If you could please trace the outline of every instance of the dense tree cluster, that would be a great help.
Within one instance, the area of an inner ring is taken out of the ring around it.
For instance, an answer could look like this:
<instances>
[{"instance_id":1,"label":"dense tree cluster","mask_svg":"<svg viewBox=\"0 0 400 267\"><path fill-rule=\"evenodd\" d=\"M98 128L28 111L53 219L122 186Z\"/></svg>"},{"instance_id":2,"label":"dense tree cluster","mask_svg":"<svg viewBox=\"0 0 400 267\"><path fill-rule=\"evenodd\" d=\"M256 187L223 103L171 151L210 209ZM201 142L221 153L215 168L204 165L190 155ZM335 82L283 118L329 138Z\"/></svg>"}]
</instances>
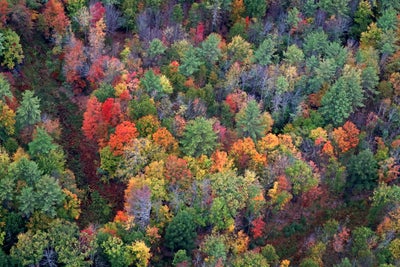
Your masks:
<instances>
[{"instance_id":1,"label":"dense tree cluster","mask_svg":"<svg viewBox=\"0 0 400 267\"><path fill-rule=\"evenodd\" d=\"M400 259L400 2L391 0L319 0L284 1L246 0L197 1L123 0L47 0L0 1L0 266L303 266L399 266Z\"/></svg>"}]
</instances>

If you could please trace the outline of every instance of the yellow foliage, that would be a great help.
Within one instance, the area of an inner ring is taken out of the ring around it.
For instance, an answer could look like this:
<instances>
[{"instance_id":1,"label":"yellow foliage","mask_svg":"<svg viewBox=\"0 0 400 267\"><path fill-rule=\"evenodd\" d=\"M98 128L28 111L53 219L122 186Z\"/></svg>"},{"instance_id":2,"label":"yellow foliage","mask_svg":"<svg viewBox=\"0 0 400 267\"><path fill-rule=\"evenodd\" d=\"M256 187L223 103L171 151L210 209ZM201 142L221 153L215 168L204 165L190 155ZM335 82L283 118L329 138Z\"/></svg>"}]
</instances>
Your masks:
<instances>
[{"instance_id":1,"label":"yellow foliage","mask_svg":"<svg viewBox=\"0 0 400 267\"><path fill-rule=\"evenodd\" d=\"M232 251L236 254L240 254L245 252L246 250L247 252L248 245L250 240L247 234L244 233L243 230L240 230L237 234L237 236L233 238Z\"/></svg>"},{"instance_id":2,"label":"yellow foliage","mask_svg":"<svg viewBox=\"0 0 400 267\"><path fill-rule=\"evenodd\" d=\"M319 138L323 140L324 141L326 141L328 137L327 132L327 131L320 127L317 128L312 130L311 129L309 137L314 141Z\"/></svg>"},{"instance_id":3,"label":"yellow foliage","mask_svg":"<svg viewBox=\"0 0 400 267\"><path fill-rule=\"evenodd\" d=\"M279 147L279 140L277 136L274 134L270 133L268 134L260 140L259 140L257 145L259 149L260 152L262 153L266 151L270 151L274 150L278 145Z\"/></svg>"},{"instance_id":4,"label":"yellow foliage","mask_svg":"<svg viewBox=\"0 0 400 267\"><path fill-rule=\"evenodd\" d=\"M282 260L280 264L280 267L289 267L290 265L290 260L284 259L286 260Z\"/></svg>"},{"instance_id":5,"label":"yellow foliage","mask_svg":"<svg viewBox=\"0 0 400 267\"><path fill-rule=\"evenodd\" d=\"M145 245L144 241L136 241L128 248L130 248L134 255L135 260L136 264L137 267L144 267L148 266L149 261L151 257L150 248Z\"/></svg>"}]
</instances>

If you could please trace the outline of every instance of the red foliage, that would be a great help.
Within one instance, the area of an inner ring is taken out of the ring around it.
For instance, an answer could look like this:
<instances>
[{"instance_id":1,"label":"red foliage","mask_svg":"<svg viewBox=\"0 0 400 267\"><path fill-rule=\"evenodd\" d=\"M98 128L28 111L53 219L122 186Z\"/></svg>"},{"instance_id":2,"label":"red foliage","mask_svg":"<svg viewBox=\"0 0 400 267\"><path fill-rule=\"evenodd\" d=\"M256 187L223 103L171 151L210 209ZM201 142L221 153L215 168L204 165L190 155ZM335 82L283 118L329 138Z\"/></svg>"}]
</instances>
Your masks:
<instances>
[{"instance_id":1,"label":"red foliage","mask_svg":"<svg viewBox=\"0 0 400 267\"><path fill-rule=\"evenodd\" d=\"M225 102L230 108L230 110L232 113L236 113L243 107L247 100L247 96L246 93L240 90L236 90L236 91L227 95Z\"/></svg>"},{"instance_id":2,"label":"red foliage","mask_svg":"<svg viewBox=\"0 0 400 267\"><path fill-rule=\"evenodd\" d=\"M334 251L339 253L344 251L344 247L345 245L348 241L350 236L350 230L345 227L343 227L342 231L339 233L334 235L334 239L332 244L333 246Z\"/></svg>"},{"instance_id":3,"label":"red foliage","mask_svg":"<svg viewBox=\"0 0 400 267\"><path fill-rule=\"evenodd\" d=\"M259 217L254 220L253 220L251 224L252 224L251 232L252 232L254 238L258 238L262 237L264 228L265 228L266 223L263 221L262 217Z\"/></svg>"},{"instance_id":4,"label":"red foliage","mask_svg":"<svg viewBox=\"0 0 400 267\"><path fill-rule=\"evenodd\" d=\"M170 155L167 159L165 164L164 175L166 179L170 181L171 184L175 184L180 181L187 180L185 179L190 179L192 176L191 172L188 167L187 161L178 157L174 155Z\"/></svg>"},{"instance_id":5,"label":"red foliage","mask_svg":"<svg viewBox=\"0 0 400 267\"><path fill-rule=\"evenodd\" d=\"M102 112L103 120L108 124L109 124L114 127L120 122L121 116L121 109L119 101L113 98L108 98L102 105Z\"/></svg>"},{"instance_id":6,"label":"red foliage","mask_svg":"<svg viewBox=\"0 0 400 267\"><path fill-rule=\"evenodd\" d=\"M97 87L97 86L104 77L105 75L104 71L104 67L103 67L106 61L110 59L109 58L108 56L102 56L94 61L89 70L87 78L88 80L91 84L94 89L98 88Z\"/></svg>"},{"instance_id":7,"label":"red foliage","mask_svg":"<svg viewBox=\"0 0 400 267\"><path fill-rule=\"evenodd\" d=\"M0 28L3 28L5 26L7 18L7 15L9 11L8 5L8 1L6 0L0 0Z\"/></svg>"},{"instance_id":8,"label":"red foliage","mask_svg":"<svg viewBox=\"0 0 400 267\"><path fill-rule=\"evenodd\" d=\"M302 201L302 206L304 207L308 207L312 205L322 194L323 192L321 188L317 186L315 186L303 194L302 195L301 197Z\"/></svg>"},{"instance_id":9,"label":"red foliage","mask_svg":"<svg viewBox=\"0 0 400 267\"><path fill-rule=\"evenodd\" d=\"M51 28L58 34L64 34L70 22L68 18L65 14L63 4L57 0L49 0L46 5L44 10L43 15L46 25L48 25L50 29ZM48 34L48 32L45 33Z\"/></svg>"},{"instance_id":10,"label":"red foliage","mask_svg":"<svg viewBox=\"0 0 400 267\"><path fill-rule=\"evenodd\" d=\"M197 43L199 43L203 41L204 39L204 25L201 21L197 26L196 28L195 41Z\"/></svg>"},{"instance_id":11,"label":"red foliage","mask_svg":"<svg viewBox=\"0 0 400 267\"><path fill-rule=\"evenodd\" d=\"M90 6L90 12L91 18L90 22L92 27L105 15L105 8L102 4L101 2L96 2L96 3Z\"/></svg>"},{"instance_id":12,"label":"red foliage","mask_svg":"<svg viewBox=\"0 0 400 267\"><path fill-rule=\"evenodd\" d=\"M127 216L126 212L122 211L117 211L117 213L114 219L114 222L117 222L124 223L128 221L128 214Z\"/></svg>"},{"instance_id":13,"label":"red foliage","mask_svg":"<svg viewBox=\"0 0 400 267\"><path fill-rule=\"evenodd\" d=\"M85 82L82 78L79 71L85 62L86 62L87 58L84 52L84 47L82 41L72 36L69 43L64 50L65 55L64 60L64 71L67 82L73 84L74 88L79 94L85 86Z\"/></svg>"},{"instance_id":14,"label":"red foliage","mask_svg":"<svg viewBox=\"0 0 400 267\"><path fill-rule=\"evenodd\" d=\"M122 155L124 146L139 135L134 123L128 121L124 121L116 127L115 133L110 136L109 145L112 150L113 150L113 154L116 156L118 155Z\"/></svg>"},{"instance_id":15,"label":"red foliage","mask_svg":"<svg viewBox=\"0 0 400 267\"><path fill-rule=\"evenodd\" d=\"M102 137L104 137L107 132L107 130L103 122L103 118L101 108L102 110L102 105L94 96L88 100L86 111L83 116L84 116L82 129L85 136L90 140L97 140Z\"/></svg>"}]
</instances>

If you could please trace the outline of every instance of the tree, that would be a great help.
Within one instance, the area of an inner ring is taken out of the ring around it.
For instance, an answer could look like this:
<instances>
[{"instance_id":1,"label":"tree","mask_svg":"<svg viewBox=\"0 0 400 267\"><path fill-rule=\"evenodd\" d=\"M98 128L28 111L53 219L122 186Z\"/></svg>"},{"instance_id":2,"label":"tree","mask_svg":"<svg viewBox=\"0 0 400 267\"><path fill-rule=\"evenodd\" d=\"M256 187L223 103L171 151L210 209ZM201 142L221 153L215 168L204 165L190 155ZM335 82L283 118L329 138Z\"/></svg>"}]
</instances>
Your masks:
<instances>
[{"instance_id":1,"label":"tree","mask_svg":"<svg viewBox=\"0 0 400 267\"><path fill-rule=\"evenodd\" d=\"M244 0L245 10L245 15L251 17L257 18L259 19L263 18L266 12L267 6L267 1L261 0Z\"/></svg>"},{"instance_id":2,"label":"tree","mask_svg":"<svg viewBox=\"0 0 400 267\"><path fill-rule=\"evenodd\" d=\"M308 56L315 55L315 56L323 54L327 49L328 45L328 37L326 33L321 29L320 29L316 31L312 31L306 36L304 41L303 50L306 56Z\"/></svg>"},{"instance_id":3,"label":"tree","mask_svg":"<svg viewBox=\"0 0 400 267\"><path fill-rule=\"evenodd\" d=\"M254 58L256 62L257 63L263 66L266 66L272 63L273 56L276 51L276 45L275 36L268 36L267 38L263 40L263 41L255 51L254 54Z\"/></svg>"},{"instance_id":4,"label":"tree","mask_svg":"<svg viewBox=\"0 0 400 267\"><path fill-rule=\"evenodd\" d=\"M231 64L235 62L243 63L246 64L250 63L253 53L253 51L251 47L251 44L246 41L239 35L233 37L231 42L227 45L227 52L228 60L229 58Z\"/></svg>"},{"instance_id":5,"label":"tree","mask_svg":"<svg viewBox=\"0 0 400 267\"><path fill-rule=\"evenodd\" d=\"M155 105L154 100L147 95L148 94L142 94L139 99L132 99L129 103L129 108L128 112L131 119L136 120L144 116L149 115L157 115L157 109Z\"/></svg>"},{"instance_id":6,"label":"tree","mask_svg":"<svg viewBox=\"0 0 400 267\"><path fill-rule=\"evenodd\" d=\"M8 99L11 100L13 97L13 95L10 89L10 84L6 78L3 74L0 74L0 100L4 102Z\"/></svg>"},{"instance_id":7,"label":"tree","mask_svg":"<svg viewBox=\"0 0 400 267\"><path fill-rule=\"evenodd\" d=\"M40 260L43 258L43 253L45 249L48 245L48 235L40 230L35 232L30 230L25 233L18 234L18 241L15 246L12 247L10 254L13 259L20 264L25 266L32 265L39 265Z\"/></svg>"},{"instance_id":8,"label":"tree","mask_svg":"<svg viewBox=\"0 0 400 267\"><path fill-rule=\"evenodd\" d=\"M89 55L91 62L95 62L103 53L105 39L106 31L106 25L103 18L100 18L95 24L90 27L89 34ZM92 15L92 20L93 22L94 18ZM101 2L97 2L94 6L99 3Z\"/></svg>"},{"instance_id":9,"label":"tree","mask_svg":"<svg viewBox=\"0 0 400 267\"><path fill-rule=\"evenodd\" d=\"M124 146L135 138L139 135L137 130L135 124L128 121L125 121L116 126L115 133L110 136L109 145L113 152L115 156L122 155Z\"/></svg>"},{"instance_id":10,"label":"tree","mask_svg":"<svg viewBox=\"0 0 400 267\"><path fill-rule=\"evenodd\" d=\"M125 209L128 215L134 216L134 219L141 229L145 229L150 222L151 200L151 192L148 186L141 184L137 179L133 178L129 182L128 188L125 191Z\"/></svg>"},{"instance_id":11,"label":"tree","mask_svg":"<svg viewBox=\"0 0 400 267\"><path fill-rule=\"evenodd\" d=\"M190 46L188 50L184 53L184 55L182 59L182 63L179 67L179 72L188 77L197 72L198 71L200 66L204 64L201 59L198 55L198 49L191 46Z\"/></svg>"},{"instance_id":12,"label":"tree","mask_svg":"<svg viewBox=\"0 0 400 267\"><path fill-rule=\"evenodd\" d=\"M266 130L272 126L267 124L268 122L266 119L267 113L261 114L259 106L255 100L250 100L236 115L235 120L236 118L236 128L240 136L247 137L251 137L255 141L260 138L266 134Z\"/></svg>"},{"instance_id":13,"label":"tree","mask_svg":"<svg viewBox=\"0 0 400 267\"><path fill-rule=\"evenodd\" d=\"M182 151L187 155L193 156L197 157L201 155L210 155L214 150L217 144L217 136L213 130L211 121L204 119L206 118L198 117L187 124L180 143Z\"/></svg>"},{"instance_id":14,"label":"tree","mask_svg":"<svg viewBox=\"0 0 400 267\"><path fill-rule=\"evenodd\" d=\"M85 136L90 140L96 141L105 136L106 132L105 126L103 121L101 107L102 109L102 104L98 101L96 97L91 97L88 101L86 106L86 110L83 115L83 120L82 129Z\"/></svg>"},{"instance_id":15,"label":"tree","mask_svg":"<svg viewBox=\"0 0 400 267\"><path fill-rule=\"evenodd\" d=\"M349 161L347 168L348 174L347 184L348 188L358 190L356 191L366 190L370 190L374 189L377 184L378 176L377 170L378 166L373 154L369 149L361 151L358 155L352 156Z\"/></svg>"},{"instance_id":16,"label":"tree","mask_svg":"<svg viewBox=\"0 0 400 267\"><path fill-rule=\"evenodd\" d=\"M357 128L352 122L348 121L342 126L344 127L339 127L333 130L332 135L333 139L340 149L342 153L344 153L356 147L357 147L359 140L359 136L358 138L360 132Z\"/></svg>"},{"instance_id":17,"label":"tree","mask_svg":"<svg viewBox=\"0 0 400 267\"><path fill-rule=\"evenodd\" d=\"M65 55L64 60L63 71L67 82L73 84L73 86L80 90L85 86L85 82L83 80L84 74L83 72L87 58L84 52L84 46L82 41L76 38L73 34L64 49Z\"/></svg>"},{"instance_id":18,"label":"tree","mask_svg":"<svg viewBox=\"0 0 400 267\"><path fill-rule=\"evenodd\" d=\"M132 252L134 255L134 262L135 266L140 267L147 267L150 259L151 257L150 248L146 246L145 242L143 241L135 241L129 248Z\"/></svg>"},{"instance_id":19,"label":"tree","mask_svg":"<svg viewBox=\"0 0 400 267\"><path fill-rule=\"evenodd\" d=\"M8 105L4 103L0 99L0 139L4 142L6 141L7 137L13 135L15 131L15 122L16 124L15 117L15 112L11 109L10 109Z\"/></svg>"},{"instance_id":20,"label":"tree","mask_svg":"<svg viewBox=\"0 0 400 267\"><path fill-rule=\"evenodd\" d=\"M20 105L17 110L16 115L17 113L16 120L18 125L22 128L28 125L32 125L40 121L41 112L40 109L40 105L39 103L40 101L38 97L34 97L34 92L32 91L26 90L22 95L22 100Z\"/></svg>"},{"instance_id":21,"label":"tree","mask_svg":"<svg viewBox=\"0 0 400 267\"><path fill-rule=\"evenodd\" d=\"M328 122L332 122L336 126L342 124L344 120L346 120L354 110L356 108L363 107L364 95L361 85L361 71L355 69L347 65L343 69L343 74L330 88L326 94L322 97L322 101L321 114L325 116Z\"/></svg>"},{"instance_id":22,"label":"tree","mask_svg":"<svg viewBox=\"0 0 400 267\"><path fill-rule=\"evenodd\" d=\"M318 185L319 180L317 175L313 173L311 168L308 164L301 160L296 160L292 165L286 168L286 174L289 179L293 185L293 193L296 195L302 194L307 192L314 187Z\"/></svg>"},{"instance_id":23,"label":"tree","mask_svg":"<svg viewBox=\"0 0 400 267\"><path fill-rule=\"evenodd\" d=\"M160 127L162 128L158 128L156 132L153 133L152 138L154 142L164 148L168 152L176 151L178 144L176 140L173 136L165 127Z\"/></svg>"},{"instance_id":24,"label":"tree","mask_svg":"<svg viewBox=\"0 0 400 267\"><path fill-rule=\"evenodd\" d=\"M65 14L64 11L64 7L60 1L56 0L49 0L46 4L43 14L44 20L46 24L50 29L54 30L57 34L62 35L65 33L69 24L70 23L68 18ZM47 28L45 31L46 35L49 35L49 31Z\"/></svg>"},{"instance_id":25,"label":"tree","mask_svg":"<svg viewBox=\"0 0 400 267\"><path fill-rule=\"evenodd\" d=\"M168 225L166 229L165 238L166 246L170 249L175 252L180 249L184 249L190 252L195 246L194 242L197 236L196 229L196 224L191 213L186 210L182 210L176 215Z\"/></svg>"},{"instance_id":26,"label":"tree","mask_svg":"<svg viewBox=\"0 0 400 267\"><path fill-rule=\"evenodd\" d=\"M217 263L224 264L226 261L229 247L228 247L226 238L224 236L220 235L207 235L203 241L200 246L200 251L206 254L206 262L212 265L213 266L217 266Z\"/></svg>"},{"instance_id":27,"label":"tree","mask_svg":"<svg viewBox=\"0 0 400 267\"><path fill-rule=\"evenodd\" d=\"M358 7L357 11L355 12L354 17L355 24L356 25L352 26L351 31L354 35L354 36L358 37L362 34L361 33L366 31L368 26L372 21L373 15L373 13L371 9L371 4L367 1L360 1Z\"/></svg>"},{"instance_id":28,"label":"tree","mask_svg":"<svg viewBox=\"0 0 400 267\"><path fill-rule=\"evenodd\" d=\"M0 56L1 66L5 66L10 69L13 69L15 66L15 64L21 64L24 57L19 35L11 29L7 29L0 32Z\"/></svg>"},{"instance_id":29,"label":"tree","mask_svg":"<svg viewBox=\"0 0 400 267\"><path fill-rule=\"evenodd\" d=\"M36 158L42 155L48 155L50 151L56 149L57 145L53 144L53 139L43 128L39 127L37 129L36 127L36 132L34 135L34 139L28 144L29 150L29 154L34 158Z\"/></svg>"},{"instance_id":30,"label":"tree","mask_svg":"<svg viewBox=\"0 0 400 267\"><path fill-rule=\"evenodd\" d=\"M203 59L203 60L208 66L212 66L221 56L222 55L221 50L219 46L221 41L221 36L215 33L211 33L201 44L201 47L199 53Z\"/></svg>"}]
</instances>

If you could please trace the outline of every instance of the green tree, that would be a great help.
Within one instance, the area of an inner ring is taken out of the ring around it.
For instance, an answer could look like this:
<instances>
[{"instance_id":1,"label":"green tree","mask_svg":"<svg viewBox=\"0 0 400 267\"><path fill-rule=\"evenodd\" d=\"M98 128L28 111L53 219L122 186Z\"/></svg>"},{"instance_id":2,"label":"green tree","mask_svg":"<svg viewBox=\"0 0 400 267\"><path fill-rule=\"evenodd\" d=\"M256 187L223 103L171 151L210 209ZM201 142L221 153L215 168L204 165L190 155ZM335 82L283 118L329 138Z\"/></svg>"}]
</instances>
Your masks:
<instances>
[{"instance_id":1,"label":"green tree","mask_svg":"<svg viewBox=\"0 0 400 267\"><path fill-rule=\"evenodd\" d=\"M354 36L358 38L360 37L361 33L367 30L368 26L372 21L373 17L373 13L371 8L371 4L367 1L364 0L359 2L358 8L354 15L354 20L355 24L352 26L351 31Z\"/></svg>"},{"instance_id":2,"label":"green tree","mask_svg":"<svg viewBox=\"0 0 400 267\"><path fill-rule=\"evenodd\" d=\"M182 210L176 215L168 225L166 229L165 238L166 246L173 251L177 251L181 249L186 249L184 250L191 251L195 246L194 242L197 236L196 229L196 224L193 218L193 215L186 210Z\"/></svg>"},{"instance_id":3,"label":"green tree","mask_svg":"<svg viewBox=\"0 0 400 267\"><path fill-rule=\"evenodd\" d=\"M343 75L332 85L328 91L323 97L321 102L322 106L320 110L322 115L324 115L327 121L332 123L336 126L340 125L348 118L355 108L363 107L364 93L361 86L361 71L346 65L343 71Z\"/></svg>"},{"instance_id":4,"label":"green tree","mask_svg":"<svg viewBox=\"0 0 400 267\"><path fill-rule=\"evenodd\" d=\"M292 45L287 48L287 49L288 50L283 53L285 59L288 63L293 65L301 63L304 59L304 54L302 50L300 49L295 45Z\"/></svg>"},{"instance_id":5,"label":"green tree","mask_svg":"<svg viewBox=\"0 0 400 267\"><path fill-rule=\"evenodd\" d=\"M320 55L324 53L327 49L329 43L327 34L321 29L320 29L316 31L311 31L305 38L303 48L304 53L308 56L315 55Z\"/></svg>"},{"instance_id":6,"label":"green tree","mask_svg":"<svg viewBox=\"0 0 400 267\"><path fill-rule=\"evenodd\" d=\"M34 139L28 144L29 150L28 150L30 155L34 158L36 158L41 155L48 155L50 151L56 149L57 145L53 144L53 140L51 136L41 127L36 127L36 132L34 136Z\"/></svg>"},{"instance_id":7,"label":"green tree","mask_svg":"<svg viewBox=\"0 0 400 267\"><path fill-rule=\"evenodd\" d=\"M213 131L212 122L201 117L199 117L194 120L190 121L186 126L180 143L182 152L188 155L192 156L197 157L203 154L210 155L214 150L217 144L217 134Z\"/></svg>"},{"instance_id":8,"label":"green tree","mask_svg":"<svg viewBox=\"0 0 400 267\"><path fill-rule=\"evenodd\" d=\"M34 92L32 91L26 90L22 95L22 100L19 107L18 108L16 114L17 114L16 119L18 125L22 128L28 125L32 125L40 121L41 112L40 109L40 105L39 103L40 101L38 97L34 97Z\"/></svg>"},{"instance_id":9,"label":"green tree","mask_svg":"<svg viewBox=\"0 0 400 267\"><path fill-rule=\"evenodd\" d=\"M225 263L225 262L227 258L228 248L229 248L226 243L224 236L218 235L208 235L204 240L200 246L200 251L206 254L207 263L211 265L209 266L215 266L219 260L221 264Z\"/></svg>"},{"instance_id":10,"label":"green tree","mask_svg":"<svg viewBox=\"0 0 400 267\"><path fill-rule=\"evenodd\" d=\"M286 174L289 179L293 185L293 192L295 195L299 195L303 193L307 192L312 188L318 185L319 180L317 176L313 173L311 168L308 164L301 160L296 160L292 165L286 168Z\"/></svg>"},{"instance_id":11,"label":"green tree","mask_svg":"<svg viewBox=\"0 0 400 267\"><path fill-rule=\"evenodd\" d=\"M257 266L268 267L270 266L265 258L259 253L257 253L253 251L248 251L236 257L232 265L234 267L250 267Z\"/></svg>"},{"instance_id":12,"label":"green tree","mask_svg":"<svg viewBox=\"0 0 400 267\"><path fill-rule=\"evenodd\" d=\"M370 260L373 256L373 255L370 248L372 243L376 242L377 238L375 234L370 228L362 226L355 228L352 232L352 241L353 239L351 251L354 257L356 257L359 262L362 266L372 266ZM367 264L366 260L370 262L370 264Z\"/></svg>"},{"instance_id":13,"label":"green tree","mask_svg":"<svg viewBox=\"0 0 400 267\"><path fill-rule=\"evenodd\" d=\"M142 94L139 99L132 99L129 103L129 107L128 112L131 119L136 120L144 116L151 115L157 115L157 109L155 105L154 100L150 98L148 94Z\"/></svg>"},{"instance_id":14,"label":"green tree","mask_svg":"<svg viewBox=\"0 0 400 267\"><path fill-rule=\"evenodd\" d=\"M154 71L150 69L145 73L143 78L140 81L141 86L150 96L154 97L159 94L162 93L163 89L161 83L160 77L156 75L155 75Z\"/></svg>"},{"instance_id":15,"label":"green tree","mask_svg":"<svg viewBox=\"0 0 400 267\"><path fill-rule=\"evenodd\" d=\"M244 0L245 10L245 15L247 16L256 18L261 19L265 15L267 7L267 1L263 0Z\"/></svg>"},{"instance_id":16,"label":"green tree","mask_svg":"<svg viewBox=\"0 0 400 267\"><path fill-rule=\"evenodd\" d=\"M15 64L21 64L24 57L22 47L20 43L20 38L17 33L10 29L5 30L0 32L0 57L1 65L11 69L15 68Z\"/></svg>"},{"instance_id":17,"label":"green tree","mask_svg":"<svg viewBox=\"0 0 400 267\"><path fill-rule=\"evenodd\" d=\"M212 66L221 56L222 55L221 50L219 47L219 45L221 41L221 36L215 33L211 33L201 44L201 47L199 53L202 58L202 61L206 63L208 66Z\"/></svg>"},{"instance_id":18,"label":"green tree","mask_svg":"<svg viewBox=\"0 0 400 267\"><path fill-rule=\"evenodd\" d=\"M161 55L165 52L166 48L162 42L162 41L157 38L154 38L150 43L148 51L148 54L150 58L153 58L157 56Z\"/></svg>"},{"instance_id":19,"label":"green tree","mask_svg":"<svg viewBox=\"0 0 400 267\"><path fill-rule=\"evenodd\" d=\"M0 100L4 101L5 102L7 100L6 97L10 99L12 99L13 96L11 91L10 89L10 85L6 78L5 78L3 74L0 74Z\"/></svg>"},{"instance_id":20,"label":"green tree","mask_svg":"<svg viewBox=\"0 0 400 267\"><path fill-rule=\"evenodd\" d=\"M112 236L110 235L105 241L100 244L100 246L107 257L112 267L121 267L128 266L132 264L134 260L133 256L130 252L128 248L119 237Z\"/></svg>"},{"instance_id":21,"label":"green tree","mask_svg":"<svg viewBox=\"0 0 400 267\"><path fill-rule=\"evenodd\" d=\"M347 186L352 189L359 190L371 190L376 187L378 178L377 174L377 170L378 166L375 158L372 152L368 149L362 151L357 155L352 156L349 161L347 168L348 173Z\"/></svg>"},{"instance_id":22,"label":"green tree","mask_svg":"<svg viewBox=\"0 0 400 267\"><path fill-rule=\"evenodd\" d=\"M49 242L48 240L48 236L46 233L39 230L34 233L31 229L28 232L19 234L18 237L18 241L11 249L10 254L12 259L19 264L24 266L28 266L32 265L34 266L38 266L40 261L43 257L43 253L44 249L48 247Z\"/></svg>"},{"instance_id":23,"label":"green tree","mask_svg":"<svg viewBox=\"0 0 400 267\"><path fill-rule=\"evenodd\" d=\"M274 36L268 36L267 38L263 40L263 41L255 51L254 54L254 58L255 62L263 66L266 66L272 63L273 56L277 49L276 48L276 37Z\"/></svg>"},{"instance_id":24,"label":"green tree","mask_svg":"<svg viewBox=\"0 0 400 267\"><path fill-rule=\"evenodd\" d=\"M188 50L184 53L184 55L182 59L182 63L179 67L179 72L188 77L195 73L199 70L200 66L204 64L204 63L198 55L199 54L199 50L190 46Z\"/></svg>"},{"instance_id":25,"label":"green tree","mask_svg":"<svg viewBox=\"0 0 400 267\"><path fill-rule=\"evenodd\" d=\"M383 11L381 16L378 18L377 23L378 27L384 31L392 30L396 30L397 28L398 23L397 12L393 9L388 9Z\"/></svg>"},{"instance_id":26,"label":"green tree","mask_svg":"<svg viewBox=\"0 0 400 267\"><path fill-rule=\"evenodd\" d=\"M240 136L247 137L251 137L255 142L259 138L265 135L265 131L271 125L267 125L265 118L261 113L258 103L254 100L250 100L236 115L235 120L236 118L236 128Z\"/></svg>"}]
</instances>

